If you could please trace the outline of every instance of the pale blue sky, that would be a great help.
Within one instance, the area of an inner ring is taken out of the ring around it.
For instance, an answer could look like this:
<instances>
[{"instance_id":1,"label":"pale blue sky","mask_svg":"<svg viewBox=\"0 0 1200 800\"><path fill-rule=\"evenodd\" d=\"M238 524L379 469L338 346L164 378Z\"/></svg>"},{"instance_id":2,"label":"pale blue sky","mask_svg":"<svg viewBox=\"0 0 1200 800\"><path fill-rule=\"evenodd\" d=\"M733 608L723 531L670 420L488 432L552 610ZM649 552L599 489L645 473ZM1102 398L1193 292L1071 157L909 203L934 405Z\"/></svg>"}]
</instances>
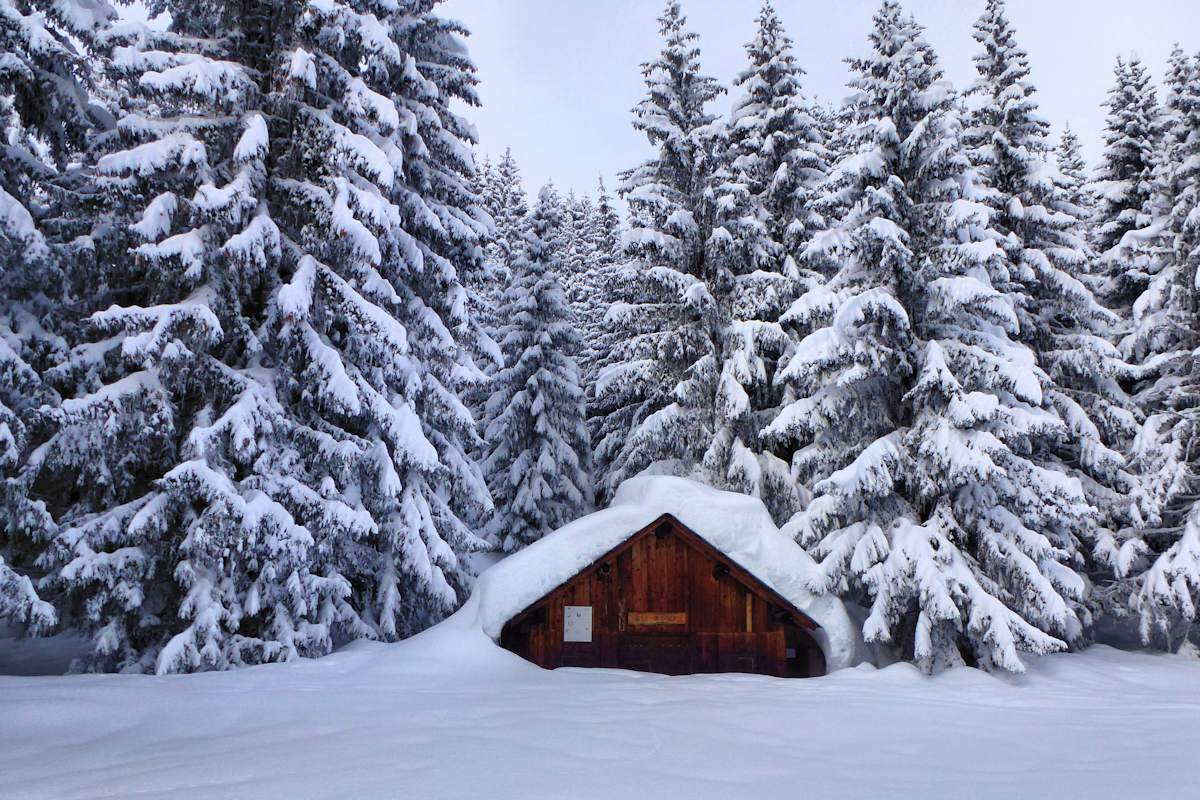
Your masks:
<instances>
[{"instance_id":1,"label":"pale blue sky","mask_svg":"<svg viewBox=\"0 0 1200 800\"><path fill-rule=\"evenodd\" d=\"M447 0L438 12L462 21L474 32L468 43L480 71L483 107L468 114L479 130L483 153L497 154L510 144L532 190L551 176L559 186L592 192L599 172L612 188L616 173L645 157L648 145L630 126L630 109L643 95L639 65L659 51L656 18L664 4L658 0ZM1090 162L1098 155L1105 111L1101 106L1111 82L1115 56L1137 51L1158 77L1174 41L1191 51L1200 50L1200 0L1009 0L1009 15L1030 58L1042 112L1058 129L1067 120L1083 139ZM807 72L806 92L827 101L844 97L847 73L843 58L866 52L870 20L879 0L776 0L775 5L796 44L797 57ZM744 63L744 43L751 37L760 0L682 0L691 25L699 35L705 70L727 85ZM927 29L949 78L962 88L973 79L971 27L983 7L983 0L901 0ZM722 112L729 110L727 95L715 107Z\"/></svg>"}]
</instances>

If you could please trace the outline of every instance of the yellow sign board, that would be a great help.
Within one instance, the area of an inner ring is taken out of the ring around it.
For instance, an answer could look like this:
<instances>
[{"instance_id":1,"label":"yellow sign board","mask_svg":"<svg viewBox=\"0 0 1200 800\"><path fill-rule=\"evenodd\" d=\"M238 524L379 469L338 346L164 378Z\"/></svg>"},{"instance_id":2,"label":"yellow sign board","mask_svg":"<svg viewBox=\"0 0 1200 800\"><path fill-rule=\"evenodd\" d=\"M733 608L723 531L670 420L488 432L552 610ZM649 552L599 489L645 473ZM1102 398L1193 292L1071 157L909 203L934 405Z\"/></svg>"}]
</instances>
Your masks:
<instances>
[{"instance_id":1,"label":"yellow sign board","mask_svg":"<svg viewBox=\"0 0 1200 800\"><path fill-rule=\"evenodd\" d=\"M628 623L631 627L640 626L687 625L687 612L636 612L630 611L628 615Z\"/></svg>"}]
</instances>

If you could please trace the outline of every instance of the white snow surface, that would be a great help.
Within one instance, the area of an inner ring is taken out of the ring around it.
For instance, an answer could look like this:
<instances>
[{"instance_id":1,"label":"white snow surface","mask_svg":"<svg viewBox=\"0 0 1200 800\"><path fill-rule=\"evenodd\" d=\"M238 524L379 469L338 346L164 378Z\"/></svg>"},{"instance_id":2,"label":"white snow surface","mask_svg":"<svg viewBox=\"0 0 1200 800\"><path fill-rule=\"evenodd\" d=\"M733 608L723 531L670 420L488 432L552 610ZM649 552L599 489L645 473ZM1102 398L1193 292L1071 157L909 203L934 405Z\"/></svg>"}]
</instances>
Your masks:
<instances>
[{"instance_id":1,"label":"white snow surface","mask_svg":"<svg viewBox=\"0 0 1200 800\"><path fill-rule=\"evenodd\" d=\"M758 498L714 489L686 478L658 475L642 475L622 482L610 507L575 520L488 569L480 576L467 603L442 625L464 625L476 627L493 640L498 640L504 623L664 514L671 514L717 549L814 619L822 629L813 633L825 652L829 671L860 663L865 655L860 629L838 598L812 595L804 586L817 567L809 555L775 526L764 504Z\"/></svg>"},{"instance_id":2,"label":"white snow surface","mask_svg":"<svg viewBox=\"0 0 1200 800\"><path fill-rule=\"evenodd\" d=\"M695 800L787 797L1035 800L1039 798L1183 798L1196 783L1190 771L1200 740L1200 663L1177 656L1119 652L1099 645L1081 653L1030 658L1027 674L999 677L960 667L929 678L908 664L848 669L805 681L746 675L663 676L612 670L540 670L466 626L444 625L396 645L360 642L325 658L196 675L81 675L61 677L0 677L0 797L26 800L151 797L181 800L248 798L399 798L521 800L530 798Z\"/></svg>"},{"instance_id":3,"label":"white snow surface","mask_svg":"<svg viewBox=\"0 0 1200 800\"><path fill-rule=\"evenodd\" d=\"M805 797L870 798L1179 798L1193 782L1187 771L1200 743L1200 661L1183 657L1093 647L1085 652L1026 658L1027 673L996 675L961 667L928 677L907 663L879 669L865 664L806 680L735 674L672 677L607 669L541 670L493 642L505 619L667 511L833 630L852 625L842 607L815 602L788 573L811 568L797 547L774 527L758 501L657 475L626 481L611 508L579 520L485 571L464 608L441 624L398 645L360 641L324 658L195 675L36 675L61 668L80 644L69 639L16 641L0 639L0 798L79 800L86 798L402 798L520 800L542 796L586 800Z\"/></svg>"}]
</instances>

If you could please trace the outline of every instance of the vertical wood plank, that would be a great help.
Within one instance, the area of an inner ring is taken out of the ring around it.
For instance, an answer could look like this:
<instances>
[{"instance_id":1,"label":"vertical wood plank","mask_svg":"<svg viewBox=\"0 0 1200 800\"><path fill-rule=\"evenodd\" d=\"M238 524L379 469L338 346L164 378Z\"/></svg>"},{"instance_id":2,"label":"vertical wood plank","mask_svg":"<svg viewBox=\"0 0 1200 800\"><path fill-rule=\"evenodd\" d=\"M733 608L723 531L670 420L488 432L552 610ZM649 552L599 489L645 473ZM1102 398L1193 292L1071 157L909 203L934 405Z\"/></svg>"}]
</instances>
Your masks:
<instances>
[{"instance_id":1,"label":"vertical wood plank","mask_svg":"<svg viewBox=\"0 0 1200 800\"><path fill-rule=\"evenodd\" d=\"M655 611L663 611L664 584L666 577L663 573L664 558L660 552L662 548L656 535L652 532L643 539L642 546L643 557L642 566L646 584L645 589L645 606L634 610Z\"/></svg>"},{"instance_id":2,"label":"vertical wood plank","mask_svg":"<svg viewBox=\"0 0 1200 800\"><path fill-rule=\"evenodd\" d=\"M717 621L717 585L712 573L714 562L705 554L693 550L689 558L689 608L691 631L696 632L714 632L718 630Z\"/></svg>"},{"instance_id":3,"label":"vertical wood plank","mask_svg":"<svg viewBox=\"0 0 1200 800\"><path fill-rule=\"evenodd\" d=\"M744 631L744 620L742 600L739 584L729 574L718 579L721 600L719 625L721 630L727 632L739 632Z\"/></svg>"},{"instance_id":4,"label":"vertical wood plank","mask_svg":"<svg viewBox=\"0 0 1200 800\"><path fill-rule=\"evenodd\" d=\"M618 582L614 590L617 595L617 605L618 631L623 632L627 631L626 621L627 613L630 608L630 599L633 592L632 560L633 556L632 549L621 554L618 560L617 578Z\"/></svg>"},{"instance_id":5,"label":"vertical wood plank","mask_svg":"<svg viewBox=\"0 0 1200 800\"><path fill-rule=\"evenodd\" d=\"M649 602L646 569L647 540L650 536L643 536L631 549L631 565L632 569L631 582L628 588L629 594L627 605L629 610L644 611L651 610L648 606Z\"/></svg>"},{"instance_id":6,"label":"vertical wood plank","mask_svg":"<svg viewBox=\"0 0 1200 800\"><path fill-rule=\"evenodd\" d=\"M563 608L566 591L566 586L552 594L547 614L548 624L543 637L543 656L549 669L560 665L561 646L564 626Z\"/></svg>"},{"instance_id":7,"label":"vertical wood plank","mask_svg":"<svg viewBox=\"0 0 1200 800\"><path fill-rule=\"evenodd\" d=\"M754 608L753 617L755 631L766 631L773 630L778 627L771 622L769 610L769 603L761 597L752 593Z\"/></svg>"},{"instance_id":8,"label":"vertical wood plank","mask_svg":"<svg viewBox=\"0 0 1200 800\"><path fill-rule=\"evenodd\" d=\"M691 593L690 588L691 584L689 567L691 556L691 548L684 543L680 538L676 537L678 555L678 579L681 595L681 608L688 613L688 622L687 629L690 633L693 629L693 624L691 612Z\"/></svg>"}]
</instances>

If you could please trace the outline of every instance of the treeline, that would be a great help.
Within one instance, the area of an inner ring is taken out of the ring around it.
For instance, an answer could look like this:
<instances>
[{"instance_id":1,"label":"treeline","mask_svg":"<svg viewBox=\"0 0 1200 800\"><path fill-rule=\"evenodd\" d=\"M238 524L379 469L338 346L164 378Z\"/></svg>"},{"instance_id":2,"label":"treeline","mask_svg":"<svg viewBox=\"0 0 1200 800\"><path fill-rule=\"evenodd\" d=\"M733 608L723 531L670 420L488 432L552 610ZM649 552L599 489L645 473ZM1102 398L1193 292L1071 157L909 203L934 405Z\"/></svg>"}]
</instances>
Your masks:
<instances>
[{"instance_id":1,"label":"treeline","mask_svg":"<svg viewBox=\"0 0 1200 800\"><path fill-rule=\"evenodd\" d=\"M961 93L946 80L920 26L897 3L885 2L874 18L868 55L850 60L852 97L833 108L804 97L800 64L778 16L765 4L725 117L712 113L725 89L701 73L699 45L675 2L660 17L663 51L643 68L647 90L633 117L656 154L621 177L630 214L618 246L592 207L544 192L539 202L560 208L556 267L584 336L577 359L584 381L595 498L602 505L624 479L650 468L757 496L821 564L812 591L836 593L863 606L865 637L933 670L958 662L1020 670L1019 654L1086 646L1101 620L1111 636L1125 626L1147 643L1177 650L1190 636L1200 584L1200 529L1190 516L1196 497L1193 447L1196 248L1200 75L1196 58L1173 53L1161 105L1141 62L1118 60L1101 162L1091 175L1069 128L1056 138L1039 112L1027 58L1000 0L989 1L975 27L977 79ZM482 194L503 242L519 238L522 198L511 155L504 156ZM500 504L501 527L520 527L522 514ZM502 247L489 262L507 264Z\"/></svg>"},{"instance_id":2,"label":"treeline","mask_svg":"<svg viewBox=\"0 0 1200 800\"><path fill-rule=\"evenodd\" d=\"M1102 162L1091 176L1069 131L1053 140L1002 0L989 0L975 29L977 80L962 93L946 81L920 26L892 0L874 16L867 55L852 60L851 99L829 108L804 97L803 72L777 14L765 3L726 117L712 113L723 87L701 73L698 44L673 0L660 18L663 52L642 67L647 91L633 118L655 155L622 175L623 225L602 185L594 201L545 189L530 204L512 156L475 166L473 132L450 104L478 102L460 27L435 14L436 0L225 3L170 0L170 30L123 21L102 2L0 0L0 107L7 135L0 179L0 467L3 471L0 612L33 632L76 629L94 637L91 668L179 672L321 654L350 637L400 639L437 621L464 599L470 552L517 549L610 498L621 480L649 469L755 495L820 563L809 588L860 604L865 637L931 670L958 663L1020 670L1020 655L1086 645L1101 618L1136 623L1145 642L1176 650L1190 637L1200 595L1200 511L1195 511L1197 271L1200 266L1200 59L1174 53L1159 102L1143 64L1118 61Z\"/></svg>"}]
</instances>

